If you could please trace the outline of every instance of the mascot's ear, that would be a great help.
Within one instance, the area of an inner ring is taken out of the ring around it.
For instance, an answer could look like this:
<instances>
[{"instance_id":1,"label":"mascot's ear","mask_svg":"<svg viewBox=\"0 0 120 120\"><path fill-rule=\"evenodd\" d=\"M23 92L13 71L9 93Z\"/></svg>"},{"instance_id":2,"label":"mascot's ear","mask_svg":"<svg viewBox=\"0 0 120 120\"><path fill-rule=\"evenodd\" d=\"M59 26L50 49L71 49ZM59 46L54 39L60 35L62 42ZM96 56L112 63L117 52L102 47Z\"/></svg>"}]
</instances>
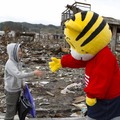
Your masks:
<instances>
[{"instance_id":1,"label":"mascot's ear","mask_svg":"<svg viewBox=\"0 0 120 120\"><path fill-rule=\"evenodd\" d=\"M81 26L77 24L78 23L74 21L76 16L75 16L71 19L66 21L65 23L65 27L69 29L73 30L77 32L80 32L82 30ZM80 19L80 18L79 17L79 19Z\"/></svg>"}]
</instances>

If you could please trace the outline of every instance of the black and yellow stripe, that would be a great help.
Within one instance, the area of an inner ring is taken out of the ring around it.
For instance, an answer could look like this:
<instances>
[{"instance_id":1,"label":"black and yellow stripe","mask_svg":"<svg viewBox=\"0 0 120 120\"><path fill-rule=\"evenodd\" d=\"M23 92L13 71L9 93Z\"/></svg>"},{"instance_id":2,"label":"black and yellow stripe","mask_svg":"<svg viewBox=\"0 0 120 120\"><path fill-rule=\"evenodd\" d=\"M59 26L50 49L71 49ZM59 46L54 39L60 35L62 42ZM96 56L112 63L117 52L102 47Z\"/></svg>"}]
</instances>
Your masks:
<instances>
[{"instance_id":1,"label":"black and yellow stripe","mask_svg":"<svg viewBox=\"0 0 120 120\"><path fill-rule=\"evenodd\" d=\"M75 14L75 16L71 19L65 22L65 26L64 33L67 39L68 37L69 39L70 40L66 39L66 40L74 50L76 50L78 53L85 54L87 53L94 54L94 55L103 48L110 42L112 34L111 33L111 29L110 31L109 26L103 18L103 17L96 13L91 11L82 11L82 12Z\"/></svg>"},{"instance_id":2,"label":"black and yellow stripe","mask_svg":"<svg viewBox=\"0 0 120 120\"><path fill-rule=\"evenodd\" d=\"M82 38L86 33L87 35L87 33L95 23L98 19L99 17L100 16L96 13L94 13L90 21L89 22L79 35L77 36L76 41L77 41ZM103 30L106 24L107 23L103 20L101 23L91 35L80 45L83 46L90 42L92 39L93 41L93 38L99 34L102 30L102 28ZM83 12L81 12L82 16L82 20L83 22L87 14L87 11Z\"/></svg>"}]
</instances>

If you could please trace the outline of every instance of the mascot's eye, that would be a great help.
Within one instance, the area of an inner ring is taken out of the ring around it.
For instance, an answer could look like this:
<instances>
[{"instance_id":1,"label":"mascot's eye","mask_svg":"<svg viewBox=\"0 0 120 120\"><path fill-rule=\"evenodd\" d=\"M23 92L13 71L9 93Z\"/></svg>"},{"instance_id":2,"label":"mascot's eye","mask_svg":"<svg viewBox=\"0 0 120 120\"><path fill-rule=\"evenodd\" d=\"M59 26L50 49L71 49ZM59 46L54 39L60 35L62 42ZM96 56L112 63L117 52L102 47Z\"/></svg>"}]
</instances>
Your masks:
<instances>
[{"instance_id":1,"label":"mascot's eye","mask_svg":"<svg viewBox=\"0 0 120 120\"><path fill-rule=\"evenodd\" d=\"M65 38L68 42L70 39L69 37L65 37Z\"/></svg>"},{"instance_id":2,"label":"mascot's eye","mask_svg":"<svg viewBox=\"0 0 120 120\"><path fill-rule=\"evenodd\" d=\"M83 50L80 50L83 52L87 54L89 53Z\"/></svg>"}]
</instances>

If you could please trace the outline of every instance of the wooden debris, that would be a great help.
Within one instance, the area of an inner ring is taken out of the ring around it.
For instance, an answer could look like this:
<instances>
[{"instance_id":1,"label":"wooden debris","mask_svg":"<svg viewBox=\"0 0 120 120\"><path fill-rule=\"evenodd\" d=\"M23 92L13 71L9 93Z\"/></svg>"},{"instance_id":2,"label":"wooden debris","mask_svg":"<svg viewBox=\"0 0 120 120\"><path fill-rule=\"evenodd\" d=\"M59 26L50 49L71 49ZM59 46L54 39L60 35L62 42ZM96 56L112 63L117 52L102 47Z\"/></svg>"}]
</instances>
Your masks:
<instances>
[{"instance_id":1,"label":"wooden debris","mask_svg":"<svg viewBox=\"0 0 120 120\"><path fill-rule=\"evenodd\" d=\"M0 96L0 99L5 98L6 95L2 95L4 96Z\"/></svg>"},{"instance_id":2,"label":"wooden debris","mask_svg":"<svg viewBox=\"0 0 120 120\"><path fill-rule=\"evenodd\" d=\"M53 97L55 96L53 93L46 91L47 94Z\"/></svg>"},{"instance_id":3,"label":"wooden debris","mask_svg":"<svg viewBox=\"0 0 120 120\"><path fill-rule=\"evenodd\" d=\"M85 101L85 96L78 96L80 97L76 97L73 103L79 103Z\"/></svg>"}]
</instances>

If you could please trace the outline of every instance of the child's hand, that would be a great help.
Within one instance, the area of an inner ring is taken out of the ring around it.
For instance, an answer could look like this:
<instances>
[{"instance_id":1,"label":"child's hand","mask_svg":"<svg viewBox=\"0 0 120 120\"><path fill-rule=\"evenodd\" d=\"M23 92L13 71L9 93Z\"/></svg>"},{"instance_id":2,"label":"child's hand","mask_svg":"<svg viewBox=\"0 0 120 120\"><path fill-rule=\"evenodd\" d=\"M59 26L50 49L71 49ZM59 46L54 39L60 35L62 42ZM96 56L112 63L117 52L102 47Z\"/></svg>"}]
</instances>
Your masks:
<instances>
[{"instance_id":1,"label":"child's hand","mask_svg":"<svg viewBox=\"0 0 120 120\"><path fill-rule=\"evenodd\" d=\"M37 76L41 76L45 74L41 71L39 70L34 70L34 74Z\"/></svg>"},{"instance_id":2,"label":"child's hand","mask_svg":"<svg viewBox=\"0 0 120 120\"><path fill-rule=\"evenodd\" d=\"M22 83L22 88L25 89L26 84L24 80Z\"/></svg>"}]
</instances>

